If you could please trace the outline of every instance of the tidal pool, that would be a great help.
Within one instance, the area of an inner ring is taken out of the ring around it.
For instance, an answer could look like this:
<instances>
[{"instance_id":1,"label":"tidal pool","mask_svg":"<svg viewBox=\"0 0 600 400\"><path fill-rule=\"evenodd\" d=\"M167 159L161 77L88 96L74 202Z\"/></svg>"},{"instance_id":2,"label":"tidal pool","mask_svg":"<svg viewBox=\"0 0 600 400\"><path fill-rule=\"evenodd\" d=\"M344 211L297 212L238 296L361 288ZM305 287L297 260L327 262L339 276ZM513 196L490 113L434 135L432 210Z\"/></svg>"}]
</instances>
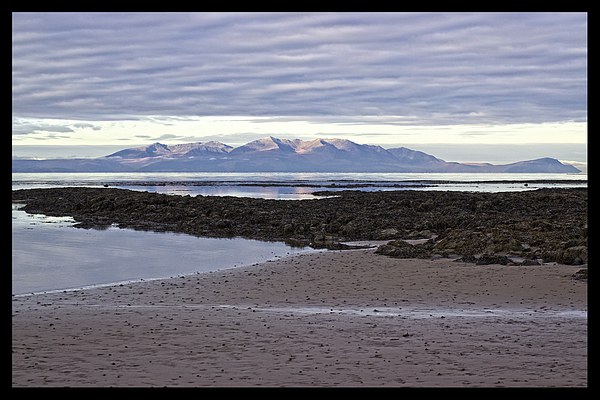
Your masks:
<instances>
[{"instance_id":1,"label":"tidal pool","mask_svg":"<svg viewBox=\"0 0 600 400\"><path fill-rule=\"evenodd\" d=\"M116 284L131 281L157 279L219 270L257 263L297 253L314 252L313 248L293 248L281 242L269 242L236 238L231 239L201 238L184 234L141 231L112 227L102 230L75 228L73 219L68 217L59 218L38 214L28 214L20 210L18 205L13 205L12 214L12 294L16 295L61 290L69 290L92 286Z\"/></svg>"}]
</instances>

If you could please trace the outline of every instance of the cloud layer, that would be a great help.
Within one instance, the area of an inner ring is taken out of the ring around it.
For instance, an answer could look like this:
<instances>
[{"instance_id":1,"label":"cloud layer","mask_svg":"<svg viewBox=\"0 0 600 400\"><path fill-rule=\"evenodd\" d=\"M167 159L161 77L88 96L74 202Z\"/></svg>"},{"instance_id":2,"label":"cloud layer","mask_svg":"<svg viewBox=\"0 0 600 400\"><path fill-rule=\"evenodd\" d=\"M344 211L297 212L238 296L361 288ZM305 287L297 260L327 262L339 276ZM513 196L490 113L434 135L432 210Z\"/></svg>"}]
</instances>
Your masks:
<instances>
[{"instance_id":1,"label":"cloud layer","mask_svg":"<svg viewBox=\"0 0 600 400\"><path fill-rule=\"evenodd\" d=\"M24 118L50 118L92 121L130 119L152 116L300 116L359 124L369 123L375 118L407 125L545 123L567 121L587 122L587 15L583 13L224 13L13 13L13 116Z\"/></svg>"}]
</instances>

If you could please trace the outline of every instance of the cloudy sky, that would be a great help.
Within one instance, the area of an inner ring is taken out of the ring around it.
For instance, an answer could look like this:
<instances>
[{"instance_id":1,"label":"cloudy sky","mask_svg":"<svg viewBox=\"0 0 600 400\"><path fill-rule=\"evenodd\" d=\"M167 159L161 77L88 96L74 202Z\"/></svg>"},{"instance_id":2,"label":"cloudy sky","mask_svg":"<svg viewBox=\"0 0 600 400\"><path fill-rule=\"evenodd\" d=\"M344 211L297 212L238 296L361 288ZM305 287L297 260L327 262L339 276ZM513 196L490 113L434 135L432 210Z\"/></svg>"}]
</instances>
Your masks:
<instances>
[{"instance_id":1,"label":"cloudy sky","mask_svg":"<svg viewBox=\"0 0 600 400\"><path fill-rule=\"evenodd\" d=\"M50 145L71 146L94 145L126 147L159 141L167 144L216 140L235 146L268 135L284 138L346 138L362 144L377 144L387 148L403 146L421 150L438 149L434 155L442 157L445 149L478 149L536 149L547 153L533 155L585 161L587 141L587 13L244 13L220 12L216 13L12 13L12 147ZM475 154L473 158L489 162L489 156ZM570 154L546 154L569 148Z\"/></svg>"}]
</instances>

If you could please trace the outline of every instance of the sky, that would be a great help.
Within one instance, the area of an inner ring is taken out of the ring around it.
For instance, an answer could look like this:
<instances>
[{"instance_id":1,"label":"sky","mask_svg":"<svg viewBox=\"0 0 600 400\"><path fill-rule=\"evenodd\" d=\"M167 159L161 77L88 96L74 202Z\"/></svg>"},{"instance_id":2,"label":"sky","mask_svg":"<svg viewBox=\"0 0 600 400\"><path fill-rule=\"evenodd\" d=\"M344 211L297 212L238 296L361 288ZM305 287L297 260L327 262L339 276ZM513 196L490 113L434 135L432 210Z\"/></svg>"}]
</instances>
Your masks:
<instances>
[{"instance_id":1,"label":"sky","mask_svg":"<svg viewBox=\"0 0 600 400\"><path fill-rule=\"evenodd\" d=\"M518 160L549 156L569 161L587 162L587 13L501 13L286 12L117 13L12 13L12 133L13 155L27 146L30 154L51 145L70 149L64 155L78 155L74 149L92 145L102 149L138 146L158 142L170 144L215 140L235 146L266 136L292 139L343 138L362 144L375 144L387 148L403 146L424 151L436 149L435 155L450 161L475 161Z\"/></svg>"}]
</instances>

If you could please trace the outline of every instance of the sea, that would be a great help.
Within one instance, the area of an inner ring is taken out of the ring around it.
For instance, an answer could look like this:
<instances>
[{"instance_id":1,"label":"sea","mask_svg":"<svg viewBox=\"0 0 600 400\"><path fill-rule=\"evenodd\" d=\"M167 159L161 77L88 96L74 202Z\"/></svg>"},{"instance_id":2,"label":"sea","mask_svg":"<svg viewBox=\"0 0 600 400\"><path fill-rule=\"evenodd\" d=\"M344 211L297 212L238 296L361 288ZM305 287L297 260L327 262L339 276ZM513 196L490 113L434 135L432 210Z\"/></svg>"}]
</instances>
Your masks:
<instances>
[{"instance_id":1,"label":"sea","mask_svg":"<svg viewBox=\"0 0 600 400\"><path fill-rule=\"evenodd\" d=\"M78 290L85 288L121 284L134 281L162 279L252 265L295 254L328 250L291 247L281 242L267 242L240 238L226 239L205 238L176 233L139 231L114 227L102 230L76 228L71 217L50 217L45 215L25 213L18 204L12 204L12 293L14 297L46 292ZM44 188L77 186L92 187L109 187L178 195L201 196L233 196L295 201L320 198L319 192L326 191L329 196L340 190L380 191L399 190L421 190L487 192L522 191L544 188L587 188L587 173L567 174L415 173L185 173L12 173L12 189Z\"/></svg>"},{"instance_id":2,"label":"sea","mask_svg":"<svg viewBox=\"0 0 600 400\"><path fill-rule=\"evenodd\" d=\"M532 190L548 187L558 188L575 187L587 187L587 173L574 174L494 173L284 173L272 172L250 173L210 173L169 172L165 173L12 173L12 189L72 186L86 186L91 187L106 186L178 195L235 196L290 200L314 199L313 191L361 190L366 191L389 190L441 190L491 192Z\"/></svg>"}]
</instances>

